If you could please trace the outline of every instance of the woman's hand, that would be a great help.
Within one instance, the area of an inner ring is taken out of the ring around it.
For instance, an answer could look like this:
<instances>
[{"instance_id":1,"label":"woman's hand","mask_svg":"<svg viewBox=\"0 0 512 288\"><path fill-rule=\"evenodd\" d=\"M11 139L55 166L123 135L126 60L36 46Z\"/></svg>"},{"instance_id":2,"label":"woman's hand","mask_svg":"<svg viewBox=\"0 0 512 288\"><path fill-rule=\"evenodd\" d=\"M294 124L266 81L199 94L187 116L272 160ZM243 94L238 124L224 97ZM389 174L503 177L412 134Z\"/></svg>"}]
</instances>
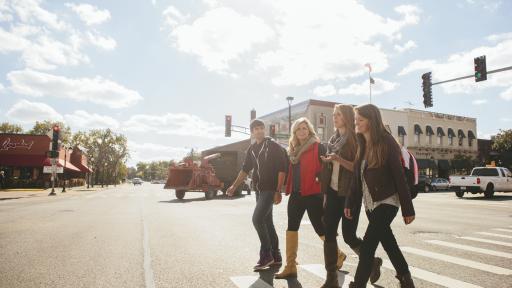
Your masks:
<instances>
[{"instance_id":1,"label":"woman's hand","mask_svg":"<svg viewBox=\"0 0 512 288\"><path fill-rule=\"evenodd\" d=\"M351 213L351 209L347 208L345 208L344 211L345 217L348 219L352 220L352 218L353 218Z\"/></svg>"},{"instance_id":2,"label":"woman's hand","mask_svg":"<svg viewBox=\"0 0 512 288\"><path fill-rule=\"evenodd\" d=\"M321 157L322 160L326 162L333 162L333 161L337 162L341 162L341 158L342 159L339 155L332 153L331 154L327 154L327 156L326 157L322 156Z\"/></svg>"},{"instance_id":3,"label":"woman's hand","mask_svg":"<svg viewBox=\"0 0 512 288\"><path fill-rule=\"evenodd\" d=\"M404 223L407 225L411 224L415 219L415 216L405 216L403 217L404 219Z\"/></svg>"},{"instance_id":4,"label":"woman's hand","mask_svg":"<svg viewBox=\"0 0 512 288\"><path fill-rule=\"evenodd\" d=\"M274 204L276 205L280 204L282 200L282 196L280 192L275 192L274 197Z\"/></svg>"}]
</instances>

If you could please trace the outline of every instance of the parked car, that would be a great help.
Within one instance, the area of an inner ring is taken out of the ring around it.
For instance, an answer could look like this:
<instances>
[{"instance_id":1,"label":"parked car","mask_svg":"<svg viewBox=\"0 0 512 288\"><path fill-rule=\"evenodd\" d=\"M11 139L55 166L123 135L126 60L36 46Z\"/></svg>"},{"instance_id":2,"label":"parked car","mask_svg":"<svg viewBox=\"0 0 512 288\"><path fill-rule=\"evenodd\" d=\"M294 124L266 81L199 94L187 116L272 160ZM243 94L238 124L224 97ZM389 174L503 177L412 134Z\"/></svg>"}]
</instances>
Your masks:
<instances>
[{"instance_id":1,"label":"parked car","mask_svg":"<svg viewBox=\"0 0 512 288\"><path fill-rule=\"evenodd\" d=\"M449 189L450 188L450 184L448 180L443 178L434 178L431 182L429 186L432 191L445 190Z\"/></svg>"},{"instance_id":2,"label":"parked car","mask_svg":"<svg viewBox=\"0 0 512 288\"><path fill-rule=\"evenodd\" d=\"M422 191L426 193L430 192L430 188L431 178L426 175L419 175L418 178L418 191Z\"/></svg>"},{"instance_id":3,"label":"parked car","mask_svg":"<svg viewBox=\"0 0 512 288\"><path fill-rule=\"evenodd\" d=\"M512 192L512 173L507 168L501 167L474 167L470 175L466 176L450 176L450 187L454 189L457 196L462 198L465 192L469 192L473 194L484 193L486 198L491 198L494 194L495 191L502 192Z\"/></svg>"},{"instance_id":4,"label":"parked car","mask_svg":"<svg viewBox=\"0 0 512 288\"><path fill-rule=\"evenodd\" d=\"M139 178L133 178L132 183L135 185L142 185L143 181Z\"/></svg>"}]
</instances>

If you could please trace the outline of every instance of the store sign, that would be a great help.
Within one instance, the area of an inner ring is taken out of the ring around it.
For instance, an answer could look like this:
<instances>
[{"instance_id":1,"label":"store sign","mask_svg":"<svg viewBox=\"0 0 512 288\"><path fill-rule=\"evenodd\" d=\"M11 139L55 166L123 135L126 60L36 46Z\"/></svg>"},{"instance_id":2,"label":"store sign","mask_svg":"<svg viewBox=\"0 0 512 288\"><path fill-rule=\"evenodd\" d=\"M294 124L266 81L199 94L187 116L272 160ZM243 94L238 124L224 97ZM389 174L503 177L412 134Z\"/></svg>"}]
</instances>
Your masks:
<instances>
[{"instance_id":1,"label":"store sign","mask_svg":"<svg viewBox=\"0 0 512 288\"><path fill-rule=\"evenodd\" d=\"M23 150L21 149L29 150L31 149L33 144L34 144L34 141L27 142L23 139L20 140L22 141L16 142L10 140L12 139L8 138L3 142L1 143L0 147L0 151L17 150Z\"/></svg>"},{"instance_id":2,"label":"store sign","mask_svg":"<svg viewBox=\"0 0 512 288\"><path fill-rule=\"evenodd\" d=\"M63 173L63 167L53 166L44 166L43 169L43 173L49 174L52 173Z\"/></svg>"}]
</instances>

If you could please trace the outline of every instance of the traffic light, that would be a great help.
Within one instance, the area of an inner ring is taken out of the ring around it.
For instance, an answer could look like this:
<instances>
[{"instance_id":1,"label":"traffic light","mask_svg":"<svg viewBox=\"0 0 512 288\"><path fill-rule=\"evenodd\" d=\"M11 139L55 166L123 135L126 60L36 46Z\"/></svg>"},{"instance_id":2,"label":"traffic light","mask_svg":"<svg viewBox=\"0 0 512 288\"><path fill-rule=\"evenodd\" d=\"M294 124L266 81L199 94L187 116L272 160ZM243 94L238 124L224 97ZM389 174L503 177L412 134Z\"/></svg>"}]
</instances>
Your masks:
<instances>
[{"instance_id":1,"label":"traffic light","mask_svg":"<svg viewBox=\"0 0 512 288\"><path fill-rule=\"evenodd\" d=\"M52 141L51 150L54 151L59 151L59 143L60 131L60 127L57 125L56 125L52 127L53 132L52 137ZM55 158L57 157L53 157L51 158ZM51 155L54 156L55 154Z\"/></svg>"},{"instance_id":2,"label":"traffic light","mask_svg":"<svg viewBox=\"0 0 512 288\"><path fill-rule=\"evenodd\" d=\"M423 101L425 108L433 107L432 88L432 77L431 72L427 72L429 73L424 73L422 76L422 81L423 81L422 85L423 91Z\"/></svg>"},{"instance_id":3,"label":"traffic light","mask_svg":"<svg viewBox=\"0 0 512 288\"><path fill-rule=\"evenodd\" d=\"M269 136L274 139L275 139L276 135L276 129L275 124L271 124L269 127Z\"/></svg>"},{"instance_id":4,"label":"traffic light","mask_svg":"<svg viewBox=\"0 0 512 288\"><path fill-rule=\"evenodd\" d=\"M478 82L487 80L486 58L486 56L485 55L482 56L474 58L474 64L475 78L475 82Z\"/></svg>"},{"instance_id":5,"label":"traffic light","mask_svg":"<svg viewBox=\"0 0 512 288\"><path fill-rule=\"evenodd\" d=\"M231 137L232 123L232 119L231 115L225 115L225 137Z\"/></svg>"}]
</instances>

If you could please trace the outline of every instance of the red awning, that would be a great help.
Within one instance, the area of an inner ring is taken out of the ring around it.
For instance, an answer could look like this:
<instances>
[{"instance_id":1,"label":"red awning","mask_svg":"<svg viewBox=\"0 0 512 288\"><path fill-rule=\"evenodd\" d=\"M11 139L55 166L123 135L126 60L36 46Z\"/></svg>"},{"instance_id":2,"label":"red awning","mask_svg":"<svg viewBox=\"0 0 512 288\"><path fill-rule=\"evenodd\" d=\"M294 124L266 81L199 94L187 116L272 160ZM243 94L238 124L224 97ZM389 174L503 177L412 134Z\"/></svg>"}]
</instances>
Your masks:
<instances>
[{"instance_id":1,"label":"red awning","mask_svg":"<svg viewBox=\"0 0 512 288\"><path fill-rule=\"evenodd\" d=\"M73 164L82 171L80 172L88 173L92 173L93 171L88 166L81 163L75 163L77 164Z\"/></svg>"},{"instance_id":2,"label":"red awning","mask_svg":"<svg viewBox=\"0 0 512 288\"><path fill-rule=\"evenodd\" d=\"M58 167L65 167L65 169L69 169L69 170L77 172L81 172L81 170L72 164L68 161L65 162L64 160L59 158L57 164ZM44 166L51 166L51 162L50 158L46 158L44 162ZM65 164L67 165L64 165Z\"/></svg>"},{"instance_id":3,"label":"red awning","mask_svg":"<svg viewBox=\"0 0 512 288\"><path fill-rule=\"evenodd\" d=\"M41 167L45 165L45 160L48 158L44 155L1 155L0 158L0 165L4 166L25 167Z\"/></svg>"}]
</instances>

